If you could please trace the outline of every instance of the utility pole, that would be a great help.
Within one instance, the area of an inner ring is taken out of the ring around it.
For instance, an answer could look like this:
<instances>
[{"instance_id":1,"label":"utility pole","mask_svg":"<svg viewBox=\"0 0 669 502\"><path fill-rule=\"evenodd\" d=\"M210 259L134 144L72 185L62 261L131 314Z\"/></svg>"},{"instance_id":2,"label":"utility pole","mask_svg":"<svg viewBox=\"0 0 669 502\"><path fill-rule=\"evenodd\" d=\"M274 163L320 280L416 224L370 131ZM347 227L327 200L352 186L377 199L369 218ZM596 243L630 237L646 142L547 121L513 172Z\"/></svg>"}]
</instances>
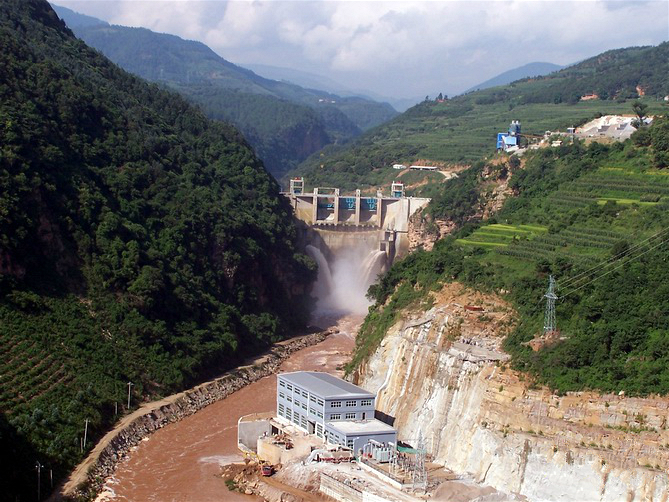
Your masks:
<instances>
[{"instance_id":1,"label":"utility pole","mask_svg":"<svg viewBox=\"0 0 669 502\"><path fill-rule=\"evenodd\" d=\"M86 447L87 437L87 431L89 420L90 419L85 419L85 430L83 442L83 449L87 448Z\"/></svg>"},{"instance_id":2,"label":"utility pole","mask_svg":"<svg viewBox=\"0 0 669 502\"><path fill-rule=\"evenodd\" d=\"M128 395L127 408L129 411L130 407L131 391L131 387L134 385L131 381L127 383L128 387Z\"/></svg>"},{"instance_id":3,"label":"utility pole","mask_svg":"<svg viewBox=\"0 0 669 502\"><path fill-rule=\"evenodd\" d=\"M42 466L39 461L36 461L36 463L35 467L37 471L38 476L36 477L38 478L37 485L37 498L38 502L41 500L41 470Z\"/></svg>"},{"instance_id":4,"label":"utility pole","mask_svg":"<svg viewBox=\"0 0 669 502\"><path fill-rule=\"evenodd\" d=\"M557 332L555 306L555 302L558 298L555 292L555 282L554 278L551 274L549 277L549 286L545 296L546 300L545 319L544 321L543 336L549 336Z\"/></svg>"}]
</instances>

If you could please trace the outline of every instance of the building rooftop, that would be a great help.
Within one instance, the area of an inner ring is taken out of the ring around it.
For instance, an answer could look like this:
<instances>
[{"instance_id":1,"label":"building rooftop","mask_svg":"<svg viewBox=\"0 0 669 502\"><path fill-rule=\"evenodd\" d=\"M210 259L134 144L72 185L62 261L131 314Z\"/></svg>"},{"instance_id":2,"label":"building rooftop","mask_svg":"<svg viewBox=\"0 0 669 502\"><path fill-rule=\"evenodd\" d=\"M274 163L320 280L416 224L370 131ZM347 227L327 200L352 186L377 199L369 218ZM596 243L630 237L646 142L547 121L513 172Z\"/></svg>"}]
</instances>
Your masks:
<instances>
[{"instance_id":1,"label":"building rooftop","mask_svg":"<svg viewBox=\"0 0 669 502\"><path fill-rule=\"evenodd\" d=\"M374 398L375 395L357 386L329 374L320 372L300 371L299 372L285 373L278 375L284 380L298 386L307 391L317 395L326 399L337 398L345 399L348 398Z\"/></svg>"},{"instance_id":2,"label":"building rooftop","mask_svg":"<svg viewBox=\"0 0 669 502\"><path fill-rule=\"evenodd\" d=\"M327 422L327 426L349 436L353 434L367 435L374 434L395 432L396 430L391 426L376 419L370 419L372 420L356 421L343 421Z\"/></svg>"}]
</instances>

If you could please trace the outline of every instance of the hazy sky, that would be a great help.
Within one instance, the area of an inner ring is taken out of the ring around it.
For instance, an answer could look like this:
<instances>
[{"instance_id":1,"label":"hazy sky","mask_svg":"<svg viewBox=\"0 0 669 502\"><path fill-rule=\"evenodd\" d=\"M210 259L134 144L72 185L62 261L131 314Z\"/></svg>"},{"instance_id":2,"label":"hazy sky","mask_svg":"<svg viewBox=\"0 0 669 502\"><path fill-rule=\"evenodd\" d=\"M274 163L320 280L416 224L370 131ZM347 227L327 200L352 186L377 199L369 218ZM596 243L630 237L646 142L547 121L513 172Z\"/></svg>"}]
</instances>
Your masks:
<instances>
[{"instance_id":1,"label":"hazy sky","mask_svg":"<svg viewBox=\"0 0 669 502\"><path fill-rule=\"evenodd\" d=\"M117 24L142 27L204 42L224 58L239 64L264 64L292 68L327 76L353 89L366 89L382 95L400 98L458 92L509 69L534 61L570 64L610 49L638 45L655 45L669 39L669 4L668 0L650 1L621 0L539 1L524 0L474 1L407 1L219 0L54 0L57 4Z\"/></svg>"}]
</instances>

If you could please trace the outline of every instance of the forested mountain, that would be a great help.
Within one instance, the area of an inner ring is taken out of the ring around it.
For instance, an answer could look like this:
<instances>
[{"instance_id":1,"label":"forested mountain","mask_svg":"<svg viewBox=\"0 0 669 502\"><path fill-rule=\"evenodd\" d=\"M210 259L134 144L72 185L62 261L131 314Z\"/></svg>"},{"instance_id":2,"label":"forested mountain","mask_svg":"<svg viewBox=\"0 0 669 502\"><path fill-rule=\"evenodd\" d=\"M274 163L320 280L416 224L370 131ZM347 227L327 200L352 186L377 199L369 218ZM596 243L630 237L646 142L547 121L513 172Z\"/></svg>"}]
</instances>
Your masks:
<instances>
[{"instance_id":1,"label":"forested mountain","mask_svg":"<svg viewBox=\"0 0 669 502\"><path fill-rule=\"evenodd\" d=\"M45 0L5 0L0 15L0 306L0 456L3 470L0 485L3 500L33 500L36 480L35 461L54 471L55 481L83 456L80 445L85 419L89 420L87 450L115 419L115 402L122 413L131 381L133 402L169 393L232 366L303 324L306 316L305 292L314 275L314 263L297 249L290 207L278 194L279 188L239 133L229 125L211 121L182 98L125 72L72 35ZM43 475L42 493L48 492L48 477Z\"/></svg>"},{"instance_id":2,"label":"forested mountain","mask_svg":"<svg viewBox=\"0 0 669 502\"><path fill-rule=\"evenodd\" d=\"M508 84L518 80L546 75L564 68L562 66L551 63L539 62L534 62L504 72L479 84L475 85L464 92L467 93L492 87Z\"/></svg>"},{"instance_id":3,"label":"forested mountain","mask_svg":"<svg viewBox=\"0 0 669 502\"><path fill-rule=\"evenodd\" d=\"M200 105L207 115L213 118L230 121L240 129L253 145L271 173L278 178L312 153L331 143L345 143L365 130L390 119L398 114L390 105L361 98L344 98L322 91L306 89L290 83L267 79L223 59L201 42L184 40L172 35L156 33L147 29L118 26L79 24L69 9L55 6L56 11L69 23L75 34L125 69L148 80L170 86Z\"/></svg>"},{"instance_id":4,"label":"forested mountain","mask_svg":"<svg viewBox=\"0 0 669 502\"><path fill-rule=\"evenodd\" d=\"M459 281L480 290L501 295L517 310L504 346L512 355L512 366L529 373L530 380L560 392L593 389L630 395L669 394L669 175L669 116L657 116L652 126L643 128L624 143L583 145L579 143L529 152L521 165L516 157L479 161L461 176L446 183L440 197L430 202L429 211L456 223L456 233L437 241L432 252L417 251L395 265L369 293L376 301L357 338L352 371L376 348L388 328L411 309L422 309L433 302L430 296L446 282ZM486 199L492 179L506 179L511 194L498 213L484 221L475 215L479 203ZM543 336L546 293L551 275L557 280L556 330Z\"/></svg>"},{"instance_id":5,"label":"forested mountain","mask_svg":"<svg viewBox=\"0 0 669 502\"><path fill-rule=\"evenodd\" d=\"M618 113L633 114L630 100L639 98L649 106L648 114L656 113L664 108L662 98L669 93L669 41L655 47L637 47L609 51L547 76L521 80L508 85L481 90L447 100L426 100L387 123L371 130L345 147L331 146L303 162L292 174L306 176L309 185L334 186L350 189L390 182L396 174L391 167L395 163L410 165L420 159L436 163L472 163L483 156L494 153L496 134L507 130L511 120L521 120L523 133L542 135L546 130L566 129L602 114ZM579 97L597 93L600 98L583 101Z\"/></svg>"}]
</instances>

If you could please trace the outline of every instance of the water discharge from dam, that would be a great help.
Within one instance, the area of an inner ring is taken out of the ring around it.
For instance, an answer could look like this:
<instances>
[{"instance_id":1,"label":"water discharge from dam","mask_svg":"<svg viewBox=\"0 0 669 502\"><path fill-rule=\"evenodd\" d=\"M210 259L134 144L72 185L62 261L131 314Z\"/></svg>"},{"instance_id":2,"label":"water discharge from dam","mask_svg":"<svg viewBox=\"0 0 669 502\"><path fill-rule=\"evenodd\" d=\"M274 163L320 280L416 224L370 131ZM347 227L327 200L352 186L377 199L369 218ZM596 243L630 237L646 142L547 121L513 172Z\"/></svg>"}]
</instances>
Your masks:
<instances>
[{"instance_id":1,"label":"water discharge from dam","mask_svg":"<svg viewBox=\"0 0 669 502\"><path fill-rule=\"evenodd\" d=\"M114 475L107 479L97 502L219 502L254 502L262 499L228 490L221 476L221 466L234 462L242 462L243 458L237 446L237 424L240 417L246 414L271 411L276 405L276 377L272 375L250 384L227 397L178 422L170 424L141 441L119 464ZM325 341L292 354L281 366L280 372L303 370L322 371L341 376L343 365L350 360L356 334L370 303L365 296L368 288L391 262L384 248L383 234L378 231L337 231L319 230L309 236L306 251L319 265L318 279L312 294L319 299L312 323L324 328L333 327L333 333Z\"/></svg>"},{"instance_id":2,"label":"water discharge from dam","mask_svg":"<svg viewBox=\"0 0 669 502\"><path fill-rule=\"evenodd\" d=\"M377 279L379 274L384 271L387 261L386 252L378 249L378 242L371 245L363 241L353 246L344 247L331 252L331 258L329 262L319 248L313 245L307 245L306 249L308 254L317 262L319 268L317 281L312 294L318 299L317 307L319 311L365 314L371 304L366 295L368 289Z\"/></svg>"}]
</instances>

